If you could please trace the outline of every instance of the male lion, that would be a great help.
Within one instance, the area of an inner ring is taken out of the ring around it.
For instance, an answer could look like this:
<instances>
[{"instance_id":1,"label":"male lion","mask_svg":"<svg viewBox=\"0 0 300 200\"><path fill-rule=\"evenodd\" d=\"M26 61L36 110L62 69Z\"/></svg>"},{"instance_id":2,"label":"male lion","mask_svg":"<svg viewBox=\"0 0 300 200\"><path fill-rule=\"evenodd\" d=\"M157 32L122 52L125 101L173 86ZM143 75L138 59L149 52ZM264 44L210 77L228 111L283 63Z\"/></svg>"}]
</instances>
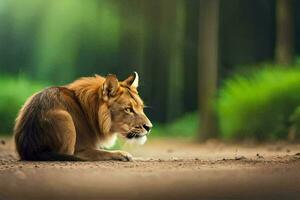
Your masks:
<instances>
[{"instance_id":1,"label":"male lion","mask_svg":"<svg viewBox=\"0 0 300 200\"><path fill-rule=\"evenodd\" d=\"M14 129L16 148L21 160L86 160L91 161L110 160L128 161L132 160L132 156L128 153L123 151L106 151L98 147L108 147L114 144L117 135L130 139L141 139L145 141L147 135L150 131L152 124L143 112L144 104L137 92L138 82L138 75L136 72L123 81L119 81L115 75L88 77L82 78L68 85L60 87L53 87L47 88L31 96L25 103L21 109L16 121Z\"/></svg>"}]
</instances>

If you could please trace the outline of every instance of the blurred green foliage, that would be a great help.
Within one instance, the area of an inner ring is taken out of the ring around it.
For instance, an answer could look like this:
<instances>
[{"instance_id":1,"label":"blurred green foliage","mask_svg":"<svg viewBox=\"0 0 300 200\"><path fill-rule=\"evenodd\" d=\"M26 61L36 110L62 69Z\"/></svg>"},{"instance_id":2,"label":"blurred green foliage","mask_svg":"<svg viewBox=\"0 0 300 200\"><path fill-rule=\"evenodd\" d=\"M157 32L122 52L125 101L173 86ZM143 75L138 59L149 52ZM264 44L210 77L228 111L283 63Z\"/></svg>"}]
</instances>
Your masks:
<instances>
[{"instance_id":1,"label":"blurred green foliage","mask_svg":"<svg viewBox=\"0 0 300 200\"><path fill-rule=\"evenodd\" d=\"M99 73L99 71L95 71L96 66L92 67L99 59L103 65L108 63L112 64L119 50L120 26L120 20L118 4L114 1L104 0L99 1L95 0L84 1L56 0L51 1L37 0L30 0L26 1L18 0L5 0L0 2L0 23L1 27L0 34L0 40L4 45L0 49L3 53L2 58L8 51L8 57L0 62L8 67L1 67L0 71L4 70L9 72L16 73L21 69L23 73L27 73L36 79L41 80L57 82L67 82L72 80L80 74L84 74L93 71L93 73ZM18 59L13 58L15 55ZM79 65L82 68L78 69Z\"/></svg>"},{"instance_id":2,"label":"blurred green foliage","mask_svg":"<svg viewBox=\"0 0 300 200\"><path fill-rule=\"evenodd\" d=\"M43 84L33 81L32 81L23 76L16 77L4 76L0 76L0 85L3 87L0 87L0 133L12 133L12 129L14 124L14 121L21 106L29 96L43 88L47 84Z\"/></svg>"},{"instance_id":3,"label":"blurred green foliage","mask_svg":"<svg viewBox=\"0 0 300 200\"><path fill-rule=\"evenodd\" d=\"M119 33L119 19L114 6L107 1L102 1L100 7L96 1L92 0L83 2L79 1L59 0L61 1L50 1L46 16L43 19L40 28L37 40L36 57L37 74L43 79L47 79L50 75L54 81L63 80L73 80L76 70L75 68L78 56L83 45L92 48L97 49L99 54L108 56L117 52ZM61 73L56 73L58 69Z\"/></svg>"},{"instance_id":4,"label":"blurred green foliage","mask_svg":"<svg viewBox=\"0 0 300 200\"><path fill-rule=\"evenodd\" d=\"M176 120L167 124L155 124L151 132L151 137L174 137L179 138L194 139L198 136L199 122L198 114L195 112L191 113L188 113Z\"/></svg>"},{"instance_id":5,"label":"blurred green foliage","mask_svg":"<svg viewBox=\"0 0 300 200\"><path fill-rule=\"evenodd\" d=\"M237 75L230 79L224 82L224 85L220 91L217 101L217 109L220 121L221 137L226 139L243 138L272 139L287 138L289 126L290 126L289 118L295 110L300 104L300 69L292 66L288 68L285 66L265 66L266 68L257 71L251 74L245 75Z\"/></svg>"},{"instance_id":6,"label":"blurred green foliage","mask_svg":"<svg viewBox=\"0 0 300 200\"><path fill-rule=\"evenodd\" d=\"M293 139L292 140L296 138L300 138L300 105L299 108L298 106L290 117L289 119L291 124L289 131L289 136L288 134L289 139Z\"/></svg>"},{"instance_id":7,"label":"blurred green foliage","mask_svg":"<svg viewBox=\"0 0 300 200\"><path fill-rule=\"evenodd\" d=\"M189 93L197 87L193 83L183 91L185 73L189 73L189 80L196 80L197 45L197 41L198 19L197 10L199 5L197 0L186 1L180 0L149 1L145 0L53 0L1 0L0 8L0 73L15 75L22 73L35 80L50 81L56 85L62 85L84 76L116 74L121 81L130 75L134 70L140 74L140 87L139 92L147 104L153 106L156 112L147 113L152 120L163 122L172 121L186 112L185 107L189 106L189 111L196 107L195 94L183 101L184 93ZM194 53L185 54L186 43L190 44L187 51ZM185 32L193 32L192 36L185 38ZM184 60L189 60L187 69L183 65ZM174 75L172 79L168 78L170 73Z\"/></svg>"}]
</instances>

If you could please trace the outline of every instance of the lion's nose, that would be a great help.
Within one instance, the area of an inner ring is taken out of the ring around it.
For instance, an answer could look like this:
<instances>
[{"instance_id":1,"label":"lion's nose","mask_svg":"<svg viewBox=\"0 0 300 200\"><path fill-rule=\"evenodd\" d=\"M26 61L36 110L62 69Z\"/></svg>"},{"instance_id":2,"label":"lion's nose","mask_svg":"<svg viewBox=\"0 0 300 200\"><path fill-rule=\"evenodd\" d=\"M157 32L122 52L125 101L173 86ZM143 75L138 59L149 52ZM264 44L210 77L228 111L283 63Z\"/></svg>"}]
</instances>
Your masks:
<instances>
[{"instance_id":1,"label":"lion's nose","mask_svg":"<svg viewBox=\"0 0 300 200\"><path fill-rule=\"evenodd\" d=\"M152 128L152 126L145 124L144 123L143 128L148 132L150 132L151 128Z\"/></svg>"}]
</instances>

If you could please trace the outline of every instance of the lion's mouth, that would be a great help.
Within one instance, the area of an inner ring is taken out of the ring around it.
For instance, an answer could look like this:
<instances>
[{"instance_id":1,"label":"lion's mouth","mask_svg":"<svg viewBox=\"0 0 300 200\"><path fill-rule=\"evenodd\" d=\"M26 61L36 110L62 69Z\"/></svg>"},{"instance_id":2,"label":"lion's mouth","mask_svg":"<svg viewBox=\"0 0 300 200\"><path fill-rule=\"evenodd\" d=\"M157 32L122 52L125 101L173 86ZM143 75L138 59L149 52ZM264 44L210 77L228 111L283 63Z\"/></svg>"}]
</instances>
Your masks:
<instances>
[{"instance_id":1,"label":"lion's mouth","mask_svg":"<svg viewBox=\"0 0 300 200\"><path fill-rule=\"evenodd\" d=\"M127 139L135 139L133 138L137 139L145 136L148 134L140 134L136 132L131 132L126 135Z\"/></svg>"}]
</instances>

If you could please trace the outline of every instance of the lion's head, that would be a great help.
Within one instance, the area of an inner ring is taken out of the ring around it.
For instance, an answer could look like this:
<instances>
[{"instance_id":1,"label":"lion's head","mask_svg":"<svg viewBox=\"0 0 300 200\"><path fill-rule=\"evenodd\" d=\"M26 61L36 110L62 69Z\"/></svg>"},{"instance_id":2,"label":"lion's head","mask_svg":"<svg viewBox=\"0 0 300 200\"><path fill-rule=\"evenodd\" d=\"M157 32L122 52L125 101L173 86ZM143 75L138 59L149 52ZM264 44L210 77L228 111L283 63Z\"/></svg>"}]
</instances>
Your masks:
<instances>
[{"instance_id":1,"label":"lion's head","mask_svg":"<svg viewBox=\"0 0 300 200\"><path fill-rule=\"evenodd\" d=\"M137 139L142 140L142 144L146 140L146 136L149 134L152 127L152 124L145 114L144 111L144 104L137 91L139 78L136 72L123 81L119 81L115 75L110 75L106 76L105 80L100 89L100 96L102 99L102 103L99 108L99 121L104 133L107 134L117 133L123 137L130 139Z\"/></svg>"}]
</instances>

